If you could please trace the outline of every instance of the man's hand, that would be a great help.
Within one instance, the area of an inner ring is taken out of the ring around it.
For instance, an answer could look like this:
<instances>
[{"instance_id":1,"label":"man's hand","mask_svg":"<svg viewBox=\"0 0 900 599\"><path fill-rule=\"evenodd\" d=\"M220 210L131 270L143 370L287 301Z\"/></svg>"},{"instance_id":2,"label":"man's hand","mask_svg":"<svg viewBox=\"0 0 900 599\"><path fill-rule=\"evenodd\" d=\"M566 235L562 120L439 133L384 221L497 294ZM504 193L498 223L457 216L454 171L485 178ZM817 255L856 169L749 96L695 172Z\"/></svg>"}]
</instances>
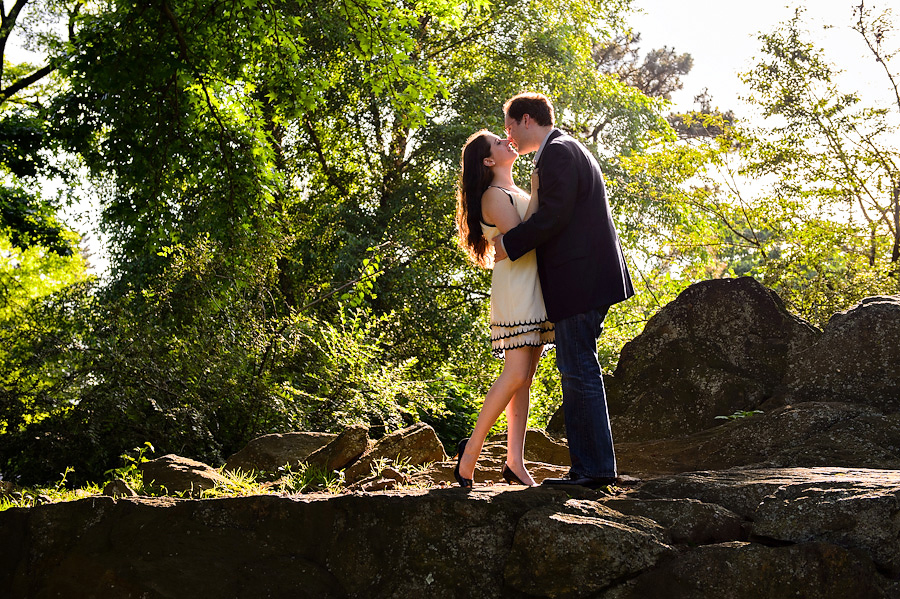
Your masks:
<instances>
[{"instance_id":1,"label":"man's hand","mask_svg":"<svg viewBox=\"0 0 900 599\"><path fill-rule=\"evenodd\" d=\"M495 263L503 260L509 258L503 246L502 242L503 234L493 237L492 242L494 246L495 253L494 260Z\"/></svg>"}]
</instances>

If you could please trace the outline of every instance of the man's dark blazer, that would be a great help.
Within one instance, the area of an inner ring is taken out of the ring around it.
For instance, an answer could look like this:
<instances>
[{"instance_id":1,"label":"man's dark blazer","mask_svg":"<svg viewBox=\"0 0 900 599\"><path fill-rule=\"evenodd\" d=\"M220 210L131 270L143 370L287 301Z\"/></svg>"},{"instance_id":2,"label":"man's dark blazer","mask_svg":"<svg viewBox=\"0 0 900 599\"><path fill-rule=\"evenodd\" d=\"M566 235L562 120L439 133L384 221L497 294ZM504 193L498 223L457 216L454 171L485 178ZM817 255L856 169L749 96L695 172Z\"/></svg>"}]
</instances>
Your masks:
<instances>
[{"instance_id":1,"label":"man's dark blazer","mask_svg":"<svg viewBox=\"0 0 900 599\"><path fill-rule=\"evenodd\" d=\"M594 309L615 304L632 296L634 291L612 218L601 171L595 159L583 145L558 129L554 129L549 136L537 166L539 181L539 209L529 219L507 232L503 237L503 245L510 259L516 259L536 248L539 277L549 320L555 322Z\"/></svg>"}]
</instances>

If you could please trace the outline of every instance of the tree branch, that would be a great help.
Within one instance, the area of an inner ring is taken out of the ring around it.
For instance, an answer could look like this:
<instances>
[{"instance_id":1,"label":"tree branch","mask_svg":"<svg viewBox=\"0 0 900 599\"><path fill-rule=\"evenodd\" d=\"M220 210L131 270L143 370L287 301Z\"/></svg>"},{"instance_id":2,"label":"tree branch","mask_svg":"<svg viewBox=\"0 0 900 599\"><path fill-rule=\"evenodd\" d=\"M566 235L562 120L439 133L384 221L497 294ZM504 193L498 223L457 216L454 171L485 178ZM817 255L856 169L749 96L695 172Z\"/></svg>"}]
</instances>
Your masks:
<instances>
[{"instance_id":1,"label":"tree branch","mask_svg":"<svg viewBox=\"0 0 900 599\"><path fill-rule=\"evenodd\" d=\"M165 15L172 25L180 48L180 59L187 61L189 52L185 37L176 17L166 1L162 1L162 9Z\"/></svg>"},{"instance_id":2,"label":"tree branch","mask_svg":"<svg viewBox=\"0 0 900 599\"><path fill-rule=\"evenodd\" d=\"M17 93L38 81L49 74L57 68L52 65L47 65L29 75L17 81L4 90L0 90L0 104L5 102Z\"/></svg>"},{"instance_id":3,"label":"tree branch","mask_svg":"<svg viewBox=\"0 0 900 599\"><path fill-rule=\"evenodd\" d=\"M349 191L337 180L328 164L320 141L308 116L303 118L303 123L309 135L321 166L329 182L343 194L349 197Z\"/></svg>"}]
</instances>

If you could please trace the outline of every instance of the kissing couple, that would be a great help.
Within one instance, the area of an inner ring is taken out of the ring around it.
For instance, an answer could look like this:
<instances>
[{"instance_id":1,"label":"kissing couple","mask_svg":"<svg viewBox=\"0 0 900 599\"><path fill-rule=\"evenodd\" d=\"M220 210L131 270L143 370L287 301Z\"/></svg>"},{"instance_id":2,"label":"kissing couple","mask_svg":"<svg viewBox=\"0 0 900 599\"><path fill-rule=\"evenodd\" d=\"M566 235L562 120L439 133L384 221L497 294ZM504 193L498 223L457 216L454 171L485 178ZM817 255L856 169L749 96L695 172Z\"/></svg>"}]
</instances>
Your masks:
<instances>
[{"instance_id":1,"label":"kissing couple","mask_svg":"<svg viewBox=\"0 0 900 599\"><path fill-rule=\"evenodd\" d=\"M500 474L509 483L536 486L523 461L531 382L544 350L555 343L557 365L561 377L565 426L571 460L570 471L565 478L544 479L542 485L577 485L595 489L616 483L617 471L602 374L597 357L597 342L609 308L635 294L612 217L600 166L586 147L554 125L554 107L546 95L523 92L504 103L505 139L484 129L471 135L463 147L456 216L460 244L477 265L492 268L490 321L493 353L504 360L503 370L488 392L471 436L458 442L454 477L461 487L472 488L477 461L489 431L505 409L508 423L507 458ZM518 156L534 152L530 194L515 185L511 169Z\"/></svg>"}]
</instances>

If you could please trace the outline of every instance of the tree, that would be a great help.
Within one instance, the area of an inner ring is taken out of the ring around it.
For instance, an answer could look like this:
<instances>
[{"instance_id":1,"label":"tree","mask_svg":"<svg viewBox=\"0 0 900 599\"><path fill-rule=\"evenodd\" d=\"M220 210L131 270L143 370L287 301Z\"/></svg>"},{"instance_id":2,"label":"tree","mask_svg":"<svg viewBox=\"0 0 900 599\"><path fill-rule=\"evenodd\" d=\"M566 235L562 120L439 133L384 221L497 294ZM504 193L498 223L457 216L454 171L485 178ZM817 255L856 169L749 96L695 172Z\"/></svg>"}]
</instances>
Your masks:
<instances>
[{"instance_id":1,"label":"tree","mask_svg":"<svg viewBox=\"0 0 900 599\"><path fill-rule=\"evenodd\" d=\"M772 32L761 34L762 55L756 67L743 77L752 94L746 99L759 107L766 122L754 127L708 108L708 98L700 98L702 110L670 120L686 142L677 149L634 157L632 168L648 181L643 193L654 194L666 208L645 232L647 257L641 263L655 265L662 282L671 276L693 280L714 276L753 276L778 291L792 308L815 323L824 323L832 314L869 295L896 292L896 205L895 184L897 151L888 137L900 112L863 107L858 95L842 92L834 81L835 70L803 31L801 10L793 19ZM866 16L855 27L868 34L876 57L882 56L887 67L889 54L874 41L884 37L886 22ZM676 189L654 178L660 167L671 172ZM890 69L886 68L889 84L893 81ZM652 158L658 167L646 164Z\"/></svg>"},{"instance_id":2,"label":"tree","mask_svg":"<svg viewBox=\"0 0 900 599\"><path fill-rule=\"evenodd\" d=\"M745 174L755 177L777 176L770 203L778 206L768 218L779 215L772 242L778 249L778 259L763 267L765 282L782 290L797 306L818 320L865 295L897 291L897 255L892 251L898 242L894 216L898 209L896 152L886 135L894 129L890 122L900 114L885 109L861 107L858 95L841 91L834 82L834 69L805 37L799 10L791 20L775 32L761 36L765 57L744 79L754 93L750 100L758 104L771 126L767 133L755 131L746 148L749 161ZM860 31L868 32L864 14L856 24ZM893 77L884 62L890 81ZM763 245L754 239L759 250Z\"/></svg>"},{"instance_id":3,"label":"tree","mask_svg":"<svg viewBox=\"0 0 900 599\"><path fill-rule=\"evenodd\" d=\"M638 89L648 97L657 97L670 100L672 93L683 88L682 78L689 73L693 65L693 58L687 53L677 54L674 48L665 47L651 50L646 54L642 63L638 65L640 36L630 31L619 35L612 39L599 42L593 47L593 57L599 69L603 72L618 75L623 82Z\"/></svg>"},{"instance_id":4,"label":"tree","mask_svg":"<svg viewBox=\"0 0 900 599\"><path fill-rule=\"evenodd\" d=\"M596 41L621 25L628 1L462 3L439 0L412 5L364 0L337 3L264 1L212 3L195 0L181 3L87 5L74 17L71 40L58 64L67 84L53 98L51 136L84 162L102 195L103 225L112 242L113 282L98 292L84 321L86 357L60 397L78 397L71 410L23 430L17 450L25 456L8 467L20 473L52 472L43 455L75 464L83 476L95 476L121 451L149 440L162 451L176 451L216 462L256 434L291 428L334 429L360 420L381 431L421 418L433 423L446 438L464 431L475 404L498 365L488 358L486 307L489 273L471 268L455 245L452 215L460 146L469 133L485 126L501 129L503 100L524 88L543 90L555 99L562 127L584 138L602 160L614 186L631 179L618 157L638 155L673 135L659 112L664 104L598 69L590 53ZM647 200L622 193L618 200L623 213L639 210ZM24 444L36 435L62 443Z\"/></svg>"}]
</instances>

